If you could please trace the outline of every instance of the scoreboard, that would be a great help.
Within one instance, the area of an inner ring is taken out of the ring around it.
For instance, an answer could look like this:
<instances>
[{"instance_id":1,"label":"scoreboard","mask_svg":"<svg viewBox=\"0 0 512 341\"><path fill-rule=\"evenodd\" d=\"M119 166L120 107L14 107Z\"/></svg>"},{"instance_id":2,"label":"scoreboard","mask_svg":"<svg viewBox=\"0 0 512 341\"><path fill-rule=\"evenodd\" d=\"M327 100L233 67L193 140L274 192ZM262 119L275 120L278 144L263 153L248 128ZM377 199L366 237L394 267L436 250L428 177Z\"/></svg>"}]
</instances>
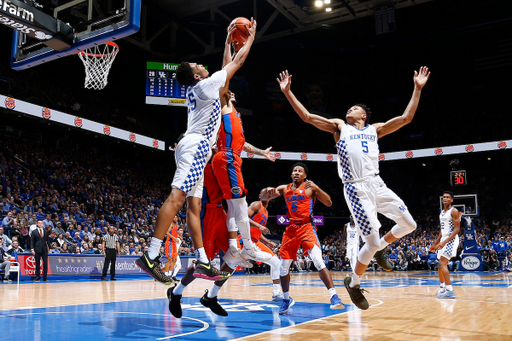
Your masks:
<instances>
[{"instance_id":1,"label":"scoreboard","mask_svg":"<svg viewBox=\"0 0 512 341\"><path fill-rule=\"evenodd\" d=\"M180 64L156 62L147 62L146 77L146 104L181 106L186 106L185 100L187 86L180 86L176 80L176 70Z\"/></svg>"}]
</instances>

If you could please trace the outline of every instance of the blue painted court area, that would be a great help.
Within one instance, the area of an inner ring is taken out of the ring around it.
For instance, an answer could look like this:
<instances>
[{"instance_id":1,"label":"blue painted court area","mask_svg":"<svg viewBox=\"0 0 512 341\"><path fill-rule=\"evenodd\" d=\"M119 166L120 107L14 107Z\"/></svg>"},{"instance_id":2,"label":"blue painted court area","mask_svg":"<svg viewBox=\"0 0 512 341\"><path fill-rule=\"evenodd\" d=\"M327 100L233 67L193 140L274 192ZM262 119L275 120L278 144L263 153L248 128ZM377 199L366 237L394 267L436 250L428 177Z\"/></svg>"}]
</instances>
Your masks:
<instances>
[{"instance_id":1,"label":"blue painted court area","mask_svg":"<svg viewBox=\"0 0 512 341\"><path fill-rule=\"evenodd\" d=\"M198 298L186 298L182 299L183 319L177 319L171 316L168 310L168 299L161 299L59 307L4 311L0 312L0 327L3 341L14 340L33 340L37 341L78 339L82 341L93 340L165 340L169 339L184 340L225 340L247 336L294 325L356 309L353 305L348 305L342 310L331 310L328 303L307 303L297 302L291 309L288 315L278 315L279 306L275 302L263 301L218 299L229 314L229 317L219 317L200 304Z\"/></svg>"}]
</instances>

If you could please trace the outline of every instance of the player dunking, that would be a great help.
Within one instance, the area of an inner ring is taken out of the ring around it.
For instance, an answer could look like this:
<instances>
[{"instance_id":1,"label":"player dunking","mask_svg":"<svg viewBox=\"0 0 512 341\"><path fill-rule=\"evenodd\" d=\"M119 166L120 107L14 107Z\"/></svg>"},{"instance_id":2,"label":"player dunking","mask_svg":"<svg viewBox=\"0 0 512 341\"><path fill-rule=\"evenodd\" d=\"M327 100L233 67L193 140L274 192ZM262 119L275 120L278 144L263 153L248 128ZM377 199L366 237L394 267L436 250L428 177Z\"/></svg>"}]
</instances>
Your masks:
<instances>
[{"instance_id":1,"label":"player dunking","mask_svg":"<svg viewBox=\"0 0 512 341\"><path fill-rule=\"evenodd\" d=\"M136 262L143 270L157 280L165 284L170 284L172 280L161 271L159 250L166 232L176 214L187 199L187 223L196 253L195 269L194 276L215 281L220 276L226 278L230 275L225 272L220 272L211 265L203 246L200 221L201 199L203 192L203 174L204 168L211 156L211 148L215 142L221 119L221 107L219 95L219 91L243 64L254 41L256 30L256 21L252 20L252 27L248 28L249 36L247 41L231 62L225 65L222 70L215 73L209 78L209 72L201 64L184 62L177 68L176 79L181 86L188 86L187 93L188 121L186 134L178 144L174 154L177 166L172 185L171 193L158 212L155 231L151 240L148 253L140 257ZM230 45L232 40L230 26L225 45Z\"/></svg>"},{"instance_id":2,"label":"player dunking","mask_svg":"<svg viewBox=\"0 0 512 341\"><path fill-rule=\"evenodd\" d=\"M286 71L281 73L278 81L283 92L294 109L302 120L334 135L338 156L338 173L343 182L345 199L365 242L358 254L358 260L351 277L345 278L344 283L353 303L361 309L368 309L369 305L360 288L360 281L372 258L376 258L378 264L385 270L392 271L392 266L381 251L389 244L410 233L416 229L416 223L402 200L385 185L379 174L378 158L379 154L378 139L399 129L413 120L421 94L421 90L428 80L430 73L427 67L421 67L419 73L415 71L414 78L414 90L410 102L402 115L391 119L384 123L369 124L371 112L367 106L361 104L353 106L347 111L346 118L347 123L340 119L329 119L309 113L305 107L298 101L290 89L292 76ZM383 238L379 236L380 223L376 213L380 213L398 223Z\"/></svg>"},{"instance_id":3,"label":"player dunking","mask_svg":"<svg viewBox=\"0 0 512 341\"><path fill-rule=\"evenodd\" d=\"M228 232L226 225L226 214L222 206L222 201L223 193L214 175L213 171L212 164L208 163L205 168L203 193L202 197L201 222L205 252L211 261L220 250L225 251L224 263L221 268L224 271L231 273L239 266L249 266L245 260L228 255L229 243L229 239L236 239L237 232ZM169 301L169 309L172 315L177 318L182 318L181 300L184 289L195 279L194 275L194 267L190 266L181 281L174 287L168 289L167 294ZM218 292L226 280L220 275L217 280L200 300L201 304L209 308L216 314L222 316L228 316L227 312L219 305L217 298Z\"/></svg>"},{"instance_id":4,"label":"player dunking","mask_svg":"<svg viewBox=\"0 0 512 341\"><path fill-rule=\"evenodd\" d=\"M352 214L350 217L350 222L345 225L346 233L346 256L349 260L352 271L354 270L357 263L357 257L358 255L360 242L359 241L359 231L354 222Z\"/></svg>"},{"instance_id":5,"label":"player dunking","mask_svg":"<svg viewBox=\"0 0 512 341\"><path fill-rule=\"evenodd\" d=\"M330 297L331 309L342 309L344 306L336 293L331 275L324 262L322 257L322 253L316 232L316 227L313 221L313 208L316 198L326 206L331 206L332 202L329 195L311 181L306 179L308 172L307 166L299 162L294 165L292 169L292 183L287 185L282 185L276 188L266 188L261 193L261 200L269 200L283 195L287 206L287 215L290 221L283 235L280 252L281 264L281 284L284 297L278 314L286 314L295 303L289 294L289 285L290 281L289 268L292 262L297 259L297 251L301 245L304 253L309 255L319 273L320 278L328 290Z\"/></svg>"},{"instance_id":6,"label":"player dunking","mask_svg":"<svg viewBox=\"0 0 512 341\"><path fill-rule=\"evenodd\" d=\"M456 295L451 284L448 266L448 263L451 258L456 256L457 250L459 243L459 238L458 234L460 230L460 216L458 210L452 206L453 200L453 193L449 191L445 191L442 198L444 209L439 215L441 232L434 243L430 248L431 253L437 250L437 257L439 261L438 268L438 273L440 281L440 288L436 295L439 298L456 298Z\"/></svg>"},{"instance_id":7,"label":"player dunking","mask_svg":"<svg viewBox=\"0 0 512 341\"><path fill-rule=\"evenodd\" d=\"M234 94L228 90L229 80L220 91L222 114L221 125L217 142L218 153L213 157L212 163L214 172L218 182L223 191L223 198L227 201L228 215L227 227L229 232L239 231L243 240L241 256L239 256L236 239L230 239L229 253L234 257L243 257L262 262L270 260L271 256L267 253L262 251L252 243L246 197L247 192L245 188L241 170L242 162L240 155L242 150L265 156L268 160L275 161L275 156L270 151L271 147L264 150L256 148L245 141L244 132L240 115L235 108L236 98ZM224 64L228 66L232 58L230 47L226 45L224 53Z\"/></svg>"}]
</instances>

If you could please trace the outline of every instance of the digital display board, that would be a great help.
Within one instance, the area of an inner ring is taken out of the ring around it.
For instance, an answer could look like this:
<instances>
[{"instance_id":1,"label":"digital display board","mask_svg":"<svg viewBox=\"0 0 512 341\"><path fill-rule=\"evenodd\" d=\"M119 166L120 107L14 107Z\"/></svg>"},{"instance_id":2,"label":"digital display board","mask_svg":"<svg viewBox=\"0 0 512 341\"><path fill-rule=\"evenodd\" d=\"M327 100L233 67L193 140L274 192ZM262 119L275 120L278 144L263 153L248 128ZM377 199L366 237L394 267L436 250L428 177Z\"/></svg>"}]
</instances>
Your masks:
<instances>
[{"instance_id":1,"label":"digital display board","mask_svg":"<svg viewBox=\"0 0 512 341\"><path fill-rule=\"evenodd\" d=\"M176 80L176 70L180 64L157 62L147 62L146 73L146 104L165 105L182 106L186 106L185 100L187 86L180 86Z\"/></svg>"}]
</instances>

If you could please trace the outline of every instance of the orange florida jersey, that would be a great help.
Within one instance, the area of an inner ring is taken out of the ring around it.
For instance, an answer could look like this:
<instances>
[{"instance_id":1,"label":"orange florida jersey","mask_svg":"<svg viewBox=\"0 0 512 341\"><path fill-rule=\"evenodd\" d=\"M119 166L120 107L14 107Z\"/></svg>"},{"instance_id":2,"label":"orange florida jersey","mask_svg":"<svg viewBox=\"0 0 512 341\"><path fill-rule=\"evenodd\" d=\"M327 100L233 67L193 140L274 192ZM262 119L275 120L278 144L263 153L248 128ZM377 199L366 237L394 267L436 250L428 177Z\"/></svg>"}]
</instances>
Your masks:
<instances>
[{"instance_id":1,"label":"orange florida jersey","mask_svg":"<svg viewBox=\"0 0 512 341\"><path fill-rule=\"evenodd\" d=\"M266 226L266 225L268 218L268 212L261 202L260 203L260 210L252 216L250 218L257 223L261 225ZM262 233L262 232L259 228L255 227L251 227L251 239L256 242L260 240Z\"/></svg>"},{"instance_id":2,"label":"orange florida jersey","mask_svg":"<svg viewBox=\"0 0 512 341\"><path fill-rule=\"evenodd\" d=\"M221 122L221 126L219 130L219 134L217 142L217 147L219 151L233 151L240 154L243 149L245 143L245 139L244 134L241 117L234 107L231 111L222 115Z\"/></svg>"},{"instance_id":3,"label":"orange florida jersey","mask_svg":"<svg viewBox=\"0 0 512 341\"><path fill-rule=\"evenodd\" d=\"M299 224L303 224L309 222L313 222L313 208L315 201L314 199L310 198L306 195L305 184L307 183L303 182L296 190L292 190L291 188L293 184L289 184L286 189L284 195L287 207L287 215L293 225L295 220Z\"/></svg>"}]
</instances>

